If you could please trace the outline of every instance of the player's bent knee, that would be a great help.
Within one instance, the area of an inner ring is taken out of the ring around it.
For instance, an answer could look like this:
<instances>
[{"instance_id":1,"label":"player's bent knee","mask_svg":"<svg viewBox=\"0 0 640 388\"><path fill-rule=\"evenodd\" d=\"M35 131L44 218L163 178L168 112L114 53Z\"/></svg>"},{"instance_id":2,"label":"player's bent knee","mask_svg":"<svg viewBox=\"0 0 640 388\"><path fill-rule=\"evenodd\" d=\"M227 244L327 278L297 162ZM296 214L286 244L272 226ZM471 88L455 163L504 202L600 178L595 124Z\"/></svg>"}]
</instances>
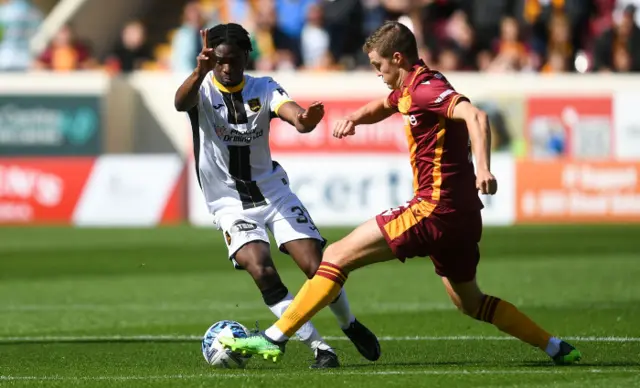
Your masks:
<instances>
[{"instance_id":1,"label":"player's bent knee","mask_svg":"<svg viewBox=\"0 0 640 388\"><path fill-rule=\"evenodd\" d=\"M289 242L283 245L280 249L285 248L286 250L302 271L310 279L313 277L318 269L323 256L321 243L314 239L307 238Z\"/></svg>"},{"instance_id":2,"label":"player's bent knee","mask_svg":"<svg viewBox=\"0 0 640 388\"><path fill-rule=\"evenodd\" d=\"M451 297L451 300L454 305L458 311L462 312L462 313L466 314L462 304L457 298Z\"/></svg>"},{"instance_id":3,"label":"player's bent knee","mask_svg":"<svg viewBox=\"0 0 640 388\"><path fill-rule=\"evenodd\" d=\"M464 314L469 316L473 316L475 310L470 310L470 308L469 304L465 305L460 299L457 295L450 295L451 302L452 302L458 311Z\"/></svg>"},{"instance_id":4,"label":"player's bent knee","mask_svg":"<svg viewBox=\"0 0 640 388\"><path fill-rule=\"evenodd\" d=\"M312 261L308 261L303 267L302 269L305 274L309 280L310 279L313 278L319 267L319 262Z\"/></svg>"},{"instance_id":5,"label":"player's bent knee","mask_svg":"<svg viewBox=\"0 0 640 388\"><path fill-rule=\"evenodd\" d=\"M328 262L342 268L346 266L348 258L343 249L341 249L340 244L335 244L335 243L328 246L325 250L323 258L323 262Z\"/></svg>"},{"instance_id":6,"label":"player's bent knee","mask_svg":"<svg viewBox=\"0 0 640 388\"><path fill-rule=\"evenodd\" d=\"M281 282L279 275L275 268L272 261L269 256L259 255L245 255L238 261L242 266L251 276L259 287L262 289L266 288Z\"/></svg>"},{"instance_id":7,"label":"player's bent knee","mask_svg":"<svg viewBox=\"0 0 640 388\"><path fill-rule=\"evenodd\" d=\"M476 297L468 297L462 300L460 305L459 310L464 314L473 318L475 318L476 314L482 303L482 299L483 295Z\"/></svg>"},{"instance_id":8,"label":"player's bent knee","mask_svg":"<svg viewBox=\"0 0 640 388\"><path fill-rule=\"evenodd\" d=\"M322 260L322 253L309 252L302 258L297 258L296 262L301 270L304 272L308 279L313 278L319 267Z\"/></svg>"},{"instance_id":9,"label":"player's bent knee","mask_svg":"<svg viewBox=\"0 0 640 388\"><path fill-rule=\"evenodd\" d=\"M468 316L474 317L476 313L482 304L484 295L476 283L475 279L468 281L454 282L449 279L449 277L443 277L443 282L450 298L459 311Z\"/></svg>"}]
</instances>

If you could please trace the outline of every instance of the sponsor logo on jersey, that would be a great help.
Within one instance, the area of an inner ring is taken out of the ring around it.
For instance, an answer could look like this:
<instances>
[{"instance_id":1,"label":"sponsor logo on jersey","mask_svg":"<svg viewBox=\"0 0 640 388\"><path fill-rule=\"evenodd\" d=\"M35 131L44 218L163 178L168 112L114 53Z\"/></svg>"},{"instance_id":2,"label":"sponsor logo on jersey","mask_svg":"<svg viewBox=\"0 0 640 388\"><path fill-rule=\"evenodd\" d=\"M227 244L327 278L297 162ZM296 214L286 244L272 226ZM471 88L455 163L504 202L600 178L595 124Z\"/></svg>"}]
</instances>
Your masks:
<instances>
[{"instance_id":1,"label":"sponsor logo on jersey","mask_svg":"<svg viewBox=\"0 0 640 388\"><path fill-rule=\"evenodd\" d=\"M256 112L260 111L261 107L261 103L259 98L255 98L248 100L247 103L249 107L252 112Z\"/></svg>"},{"instance_id":2,"label":"sponsor logo on jersey","mask_svg":"<svg viewBox=\"0 0 640 388\"><path fill-rule=\"evenodd\" d=\"M239 143L250 143L254 140L258 139L264 135L264 130L261 130L253 132L249 132L243 133L235 130L231 130L229 134L225 135L222 139L226 142Z\"/></svg>"},{"instance_id":3,"label":"sponsor logo on jersey","mask_svg":"<svg viewBox=\"0 0 640 388\"><path fill-rule=\"evenodd\" d=\"M444 101L445 98L451 94L455 92L453 91L455 90L449 89L441 93L440 95L435 101L436 104L439 104Z\"/></svg>"},{"instance_id":4,"label":"sponsor logo on jersey","mask_svg":"<svg viewBox=\"0 0 640 388\"><path fill-rule=\"evenodd\" d=\"M246 232L251 231L257 229L257 225L246 221L241 220L237 220L239 221L234 222L230 229L231 233Z\"/></svg>"},{"instance_id":5,"label":"sponsor logo on jersey","mask_svg":"<svg viewBox=\"0 0 640 388\"><path fill-rule=\"evenodd\" d=\"M223 125L216 125L214 128L216 133L219 138L225 142L238 143L246 143L248 144L255 140L264 136L264 130L262 129L257 130L257 128L244 132L239 131L235 129L229 128Z\"/></svg>"},{"instance_id":6,"label":"sponsor logo on jersey","mask_svg":"<svg viewBox=\"0 0 640 388\"><path fill-rule=\"evenodd\" d=\"M417 124L417 118L413 115L403 115L403 120L404 118L405 125L416 126Z\"/></svg>"}]
</instances>

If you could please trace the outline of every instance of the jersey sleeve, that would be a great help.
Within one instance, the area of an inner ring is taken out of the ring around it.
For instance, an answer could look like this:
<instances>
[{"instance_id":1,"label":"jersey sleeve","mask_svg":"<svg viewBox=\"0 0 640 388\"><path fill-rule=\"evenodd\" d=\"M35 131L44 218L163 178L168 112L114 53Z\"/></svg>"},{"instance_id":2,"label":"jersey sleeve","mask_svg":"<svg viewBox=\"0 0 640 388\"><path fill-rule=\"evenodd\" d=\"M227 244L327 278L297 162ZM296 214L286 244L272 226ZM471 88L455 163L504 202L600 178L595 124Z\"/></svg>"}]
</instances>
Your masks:
<instances>
[{"instance_id":1,"label":"jersey sleeve","mask_svg":"<svg viewBox=\"0 0 640 388\"><path fill-rule=\"evenodd\" d=\"M289 96L285 90L274 80L270 78L267 85L267 95L268 93L270 111L278 117L278 111L283 104L287 102L293 101Z\"/></svg>"},{"instance_id":2,"label":"jersey sleeve","mask_svg":"<svg viewBox=\"0 0 640 388\"><path fill-rule=\"evenodd\" d=\"M419 107L448 118L452 117L455 106L462 101L470 101L467 97L457 92L453 87L440 73L436 73L434 77L422 82L416 86L412 94L413 103Z\"/></svg>"},{"instance_id":3,"label":"jersey sleeve","mask_svg":"<svg viewBox=\"0 0 640 388\"><path fill-rule=\"evenodd\" d=\"M397 110L400 97L401 97L401 91L399 90L393 90L387 97L387 101L390 106L394 109Z\"/></svg>"}]
</instances>

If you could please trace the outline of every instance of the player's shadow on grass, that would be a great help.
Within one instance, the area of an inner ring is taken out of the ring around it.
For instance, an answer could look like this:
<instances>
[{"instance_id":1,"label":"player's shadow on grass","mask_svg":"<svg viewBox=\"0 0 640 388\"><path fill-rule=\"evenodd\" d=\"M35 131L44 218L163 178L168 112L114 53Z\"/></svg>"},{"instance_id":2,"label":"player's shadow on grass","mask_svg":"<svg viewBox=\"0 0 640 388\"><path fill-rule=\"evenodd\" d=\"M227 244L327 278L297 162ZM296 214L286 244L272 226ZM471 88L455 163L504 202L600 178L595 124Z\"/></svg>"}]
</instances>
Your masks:
<instances>
[{"instance_id":1,"label":"player's shadow on grass","mask_svg":"<svg viewBox=\"0 0 640 388\"><path fill-rule=\"evenodd\" d=\"M568 366L555 366L551 361L543 361L505 362L470 361L426 361L404 362L381 362L371 363L363 362L343 364L340 368L347 369L365 369L369 370L378 368L401 367L463 367L510 368L520 368L524 367L531 368L582 368L615 367L640 367L640 361L596 362L581 362L577 364Z\"/></svg>"},{"instance_id":2,"label":"player's shadow on grass","mask_svg":"<svg viewBox=\"0 0 640 388\"><path fill-rule=\"evenodd\" d=\"M389 367L423 367L446 366L486 366L482 363L474 361L441 361L431 362L427 361L419 362L396 362L356 363L355 364L351 363L342 365L341 368L356 369L388 368Z\"/></svg>"},{"instance_id":3,"label":"player's shadow on grass","mask_svg":"<svg viewBox=\"0 0 640 388\"><path fill-rule=\"evenodd\" d=\"M532 361L528 362L520 363L520 366L531 367L547 367L552 366L558 368L583 368L606 367L640 367L640 361L621 361L609 362L605 361L599 362L580 362L576 364L567 366L555 366L549 362L539 361Z\"/></svg>"}]
</instances>

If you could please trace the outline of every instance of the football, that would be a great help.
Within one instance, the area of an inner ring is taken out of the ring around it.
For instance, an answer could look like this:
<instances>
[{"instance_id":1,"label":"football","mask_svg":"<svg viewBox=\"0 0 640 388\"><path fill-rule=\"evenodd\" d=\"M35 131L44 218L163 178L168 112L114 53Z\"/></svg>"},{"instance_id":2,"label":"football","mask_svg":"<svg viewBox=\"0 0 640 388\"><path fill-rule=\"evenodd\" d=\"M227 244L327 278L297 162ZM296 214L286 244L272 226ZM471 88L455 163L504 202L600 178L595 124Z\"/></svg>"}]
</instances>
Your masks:
<instances>
[{"instance_id":1,"label":"football","mask_svg":"<svg viewBox=\"0 0 640 388\"><path fill-rule=\"evenodd\" d=\"M244 368L247 364L251 356L244 356L240 354L224 348L222 344L217 339L222 336L241 338L246 337L248 333L247 329L238 322L228 320L224 320L214 323L206 332L202 341L202 353L205 359L209 364L219 368L233 369Z\"/></svg>"}]
</instances>

